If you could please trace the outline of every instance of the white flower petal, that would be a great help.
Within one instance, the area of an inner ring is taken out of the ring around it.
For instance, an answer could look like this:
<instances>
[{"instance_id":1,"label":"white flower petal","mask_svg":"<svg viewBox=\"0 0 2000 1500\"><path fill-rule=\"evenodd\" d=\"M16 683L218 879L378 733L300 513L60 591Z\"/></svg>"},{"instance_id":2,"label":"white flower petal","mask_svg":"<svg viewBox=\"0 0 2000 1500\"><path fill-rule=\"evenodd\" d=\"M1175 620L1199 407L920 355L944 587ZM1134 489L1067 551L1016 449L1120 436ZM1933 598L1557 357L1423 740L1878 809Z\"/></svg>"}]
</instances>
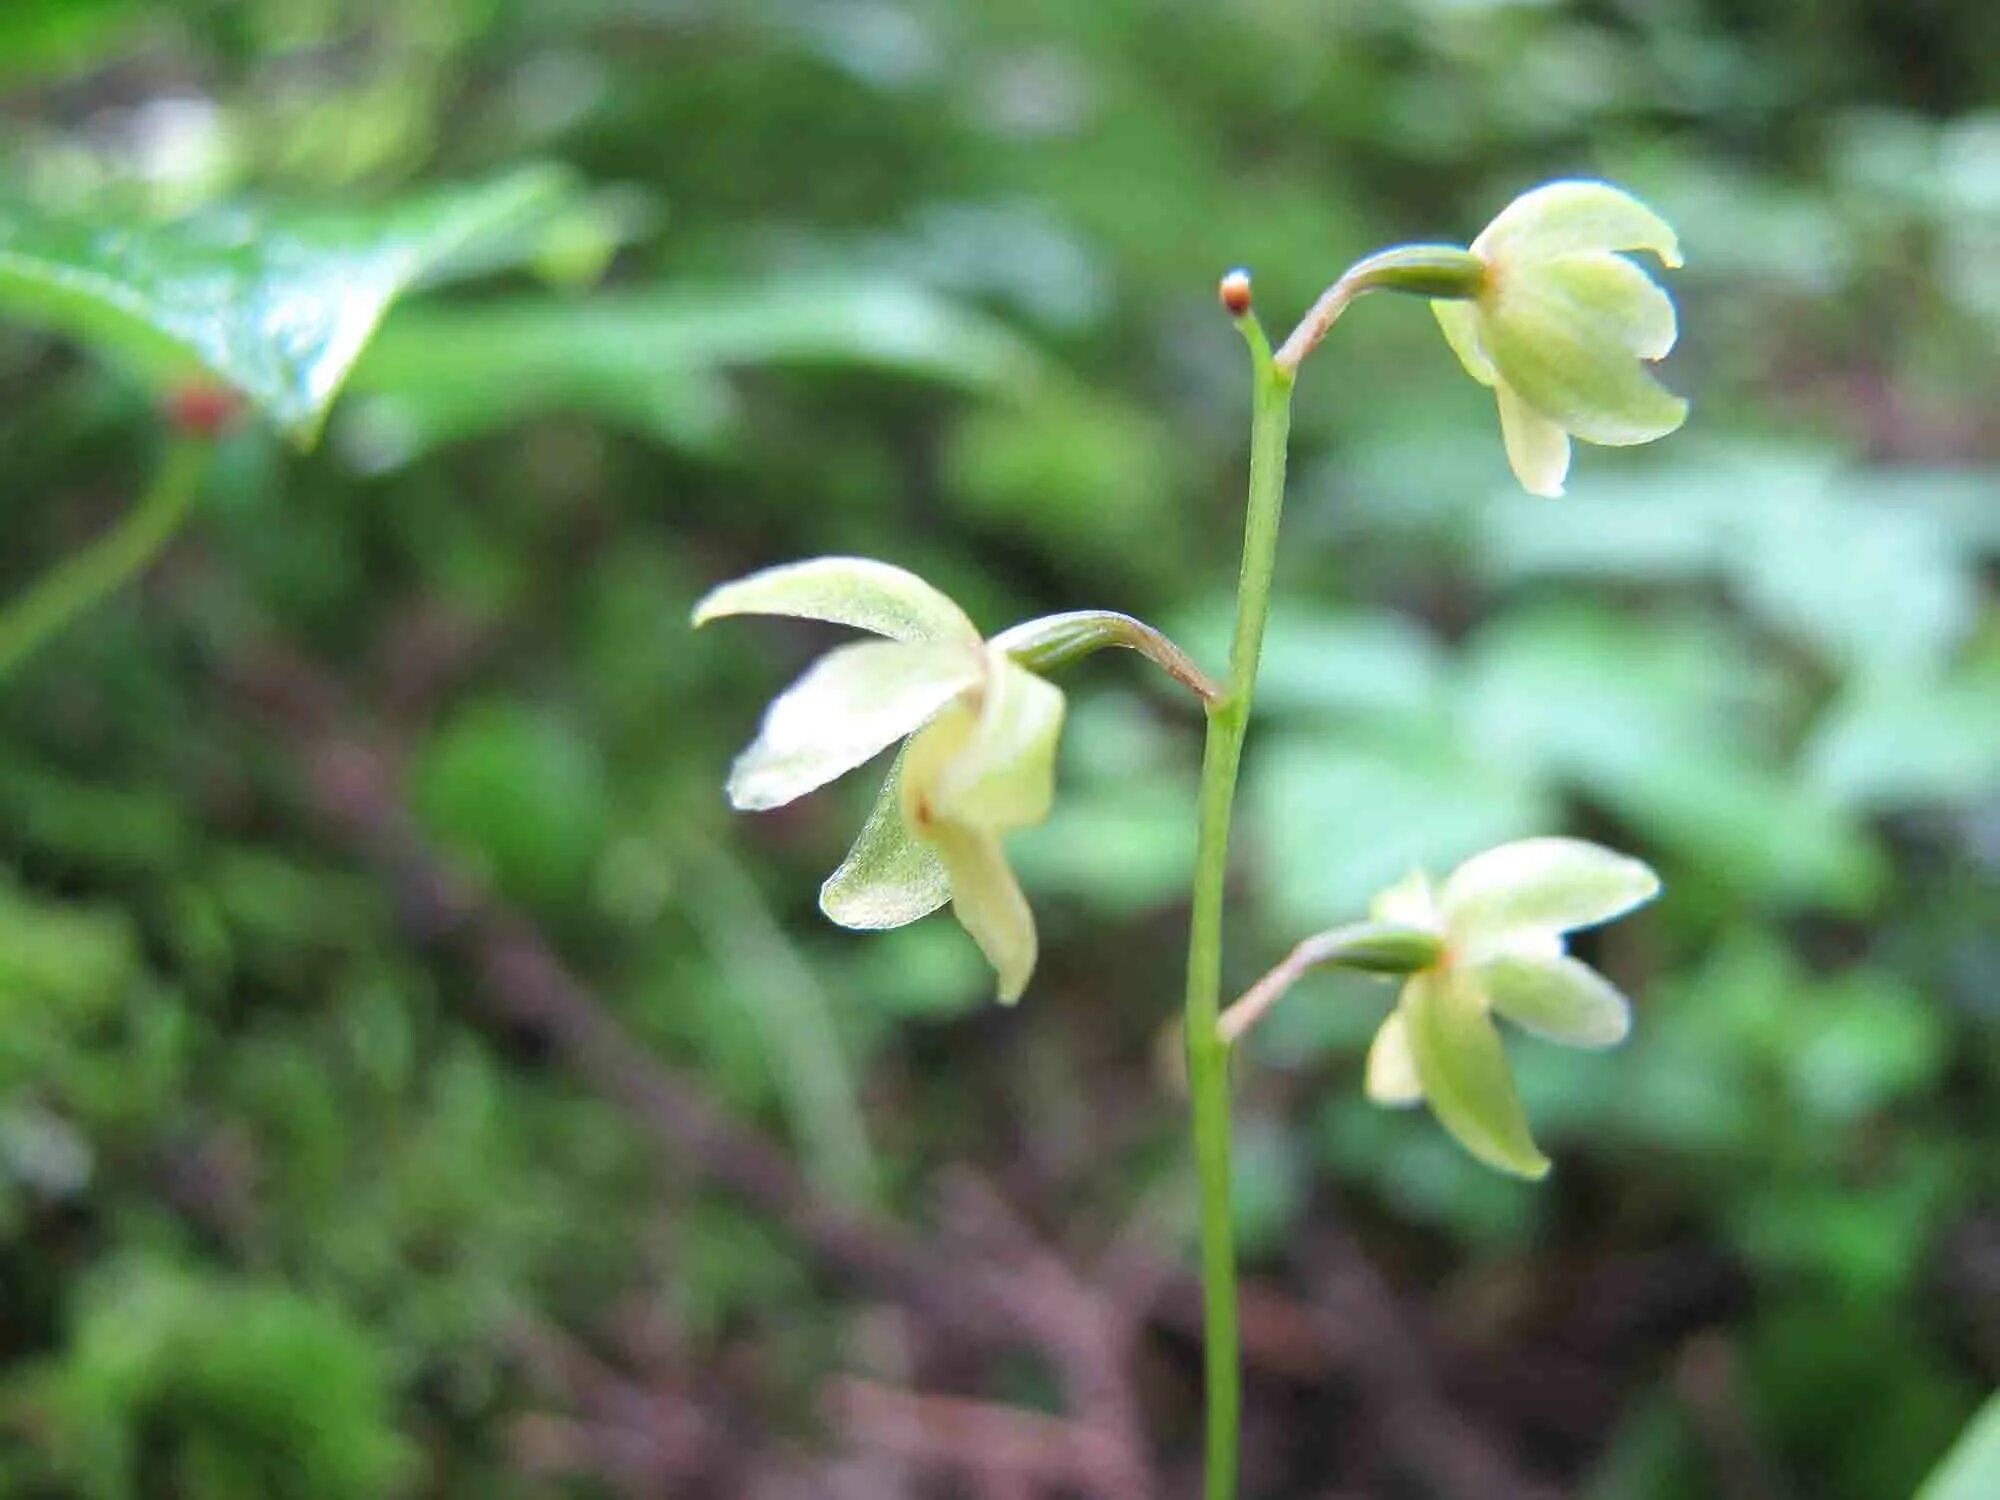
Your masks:
<instances>
[{"instance_id":1,"label":"white flower petal","mask_svg":"<svg viewBox=\"0 0 2000 1500\"><path fill-rule=\"evenodd\" d=\"M1532 1139L1502 1046L1485 1004L1460 969L1446 968L1415 975L1406 986L1400 1004L1423 1093L1437 1118L1474 1156L1505 1172L1533 1179L1546 1175L1550 1165Z\"/></svg>"},{"instance_id":2,"label":"white flower petal","mask_svg":"<svg viewBox=\"0 0 2000 1500\"><path fill-rule=\"evenodd\" d=\"M997 835L952 824L940 824L932 831L934 843L950 875L954 914L996 971L998 1000L1013 1004L1025 990L1037 961L1037 936L1032 913L1007 862Z\"/></svg>"},{"instance_id":3,"label":"white flower petal","mask_svg":"<svg viewBox=\"0 0 2000 1500\"><path fill-rule=\"evenodd\" d=\"M985 667L981 655L958 644L871 641L847 645L825 655L769 707L758 736L732 766L727 794L737 808L752 810L781 806L870 759L893 742L915 730L952 699L980 682Z\"/></svg>"},{"instance_id":4,"label":"white flower petal","mask_svg":"<svg viewBox=\"0 0 2000 1500\"><path fill-rule=\"evenodd\" d=\"M1668 268L1682 264L1677 238L1671 227L1640 200L1606 182L1590 180L1561 180L1533 189L1512 201L1473 242L1472 251L1493 260L1516 261L1578 252L1652 250Z\"/></svg>"},{"instance_id":5,"label":"white flower petal","mask_svg":"<svg viewBox=\"0 0 2000 1500\"><path fill-rule=\"evenodd\" d=\"M1495 385L1498 377L1493 365L1481 345L1479 336L1477 303L1467 300L1432 300L1430 305L1447 341L1468 373L1477 381L1489 387Z\"/></svg>"},{"instance_id":6,"label":"white flower petal","mask_svg":"<svg viewBox=\"0 0 2000 1500\"><path fill-rule=\"evenodd\" d=\"M1510 466L1523 488L1532 494L1548 497L1562 496L1571 456L1571 442L1563 428L1530 407L1503 381L1495 386L1504 444Z\"/></svg>"},{"instance_id":7,"label":"white flower petal","mask_svg":"<svg viewBox=\"0 0 2000 1500\"><path fill-rule=\"evenodd\" d=\"M1600 924L1650 900L1661 889L1658 877L1645 863L1583 840L1545 836L1505 844L1472 857L1451 873L1441 890L1440 903L1447 929L1456 945L1489 943L1514 931L1561 932Z\"/></svg>"},{"instance_id":8,"label":"white flower petal","mask_svg":"<svg viewBox=\"0 0 2000 1500\"><path fill-rule=\"evenodd\" d=\"M980 642L978 630L953 601L910 571L871 559L835 556L772 567L714 588L695 606L692 618L696 627L718 617L749 614L792 616L848 625L898 640Z\"/></svg>"},{"instance_id":9,"label":"white flower petal","mask_svg":"<svg viewBox=\"0 0 2000 1500\"><path fill-rule=\"evenodd\" d=\"M944 864L935 847L912 836L904 823L900 786L908 747L898 754L860 832L842 864L823 882L818 899L822 910L832 921L851 929L880 930L903 926L931 913L951 899L951 886Z\"/></svg>"},{"instance_id":10,"label":"white flower petal","mask_svg":"<svg viewBox=\"0 0 2000 1500\"><path fill-rule=\"evenodd\" d=\"M1616 1045L1628 1035L1631 1024L1630 1005L1618 989L1587 965L1565 956L1538 958L1516 953L1500 955L1478 966L1474 973L1493 1009L1523 1028L1552 1041L1575 1047L1597 1049Z\"/></svg>"},{"instance_id":11,"label":"white flower petal","mask_svg":"<svg viewBox=\"0 0 2000 1500\"><path fill-rule=\"evenodd\" d=\"M1420 1104L1423 1099L1423 1088L1410 1047L1405 1023L1400 1008L1392 1011L1377 1030L1367 1056L1365 1086L1367 1097L1380 1106L1402 1107Z\"/></svg>"}]
</instances>

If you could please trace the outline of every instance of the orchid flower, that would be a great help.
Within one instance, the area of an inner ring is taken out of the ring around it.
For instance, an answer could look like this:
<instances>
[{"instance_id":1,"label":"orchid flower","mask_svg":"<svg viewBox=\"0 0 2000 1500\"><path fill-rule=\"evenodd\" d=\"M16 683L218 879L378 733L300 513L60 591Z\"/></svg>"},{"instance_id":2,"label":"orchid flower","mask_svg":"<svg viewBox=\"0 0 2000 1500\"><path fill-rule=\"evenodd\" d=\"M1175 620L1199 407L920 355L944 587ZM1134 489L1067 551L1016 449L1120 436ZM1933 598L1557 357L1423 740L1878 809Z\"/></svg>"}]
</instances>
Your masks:
<instances>
[{"instance_id":1,"label":"orchid flower","mask_svg":"<svg viewBox=\"0 0 2000 1500\"><path fill-rule=\"evenodd\" d=\"M1036 963L1037 937L1032 914L1002 850L1004 834L1043 822L1049 811L1064 698L1059 689L1017 661L1003 642L987 643L957 604L920 578L892 565L860 558L828 557L763 570L710 591L694 608L693 623L744 613L791 616L853 626L885 638L848 644L828 652L769 706L757 736L731 767L726 793L739 810L782 807L905 739L850 853L820 888L820 906L830 919L852 929L887 929L913 922L947 903L997 973L999 999L1011 1003L1023 993Z\"/></svg>"},{"instance_id":2,"label":"orchid flower","mask_svg":"<svg viewBox=\"0 0 2000 1500\"><path fill-rule=\"evenodd\" d=\"M1428 963L1407 975L1397 1006L1377 1031L1367 1060L1366 1086L1370 1099L1389 1106L1428 1102L1437 1118L1474 1156L1505 1171L1536 1179L1550 1166L1532 1139L1492 1017L1496 1013L1542 1038L1578 1048L1606 1048L1623 1040L1631 1027L1628 1001L1609 981L1565 952L1564 934L1611 920L1652 899L1661 885L1646 864L1584 840L1544 837L1504 844L1465 861L1436 889L1419 873L1379 895L1370 912L1378 922L1433 935L1437 945Z\"/></svg>"},{"instance_id":3,"label":"orchid flower","mask_svg":"<svg viewBox=\"0 0 2000 1500\"><path fill-rule=\"evenodd\" d=\"M1504 1171L1538 1179L1550 1166L1532 1139L1492 1018L1494 1011L1543 1038L1576 1047L1603 1048L1620 1042L1630 1029L1630 1007L1615 986L1565 952L1564 934L1605 922L1650 900L1661 889L1657 876L1642 862L1578 839L1543 837L1505 844L1466 860L1437 888L1420 872L1379 894L1371 907L1371 920L1315 934L1303 941L1223 1015L1218 1029L1226 1043L1235 1044L1309 971L1328 966L1404 978L1399 1003L1377 1030L1367 1061L1366 1090L1375 1103L1396 1106L1429 1102L1436 1117L1474 1156Z\"/></svg>"},{"instance_id":4,"label":"orchid flower","mask_svg":"<svg viewBox=\"0 0 2000 1500\"><path fill-rule=\"evenodd\" d=\"M1686 420L1687 402L1661 387L1641 364L1663 358L1677 341L1676 313L1669 295L1622 251L1649 250L1669 269L1682 263L1672 227L1637 199L1604 182L1571 180L1548 183L1513 200L1472 243L1469 251L1482 263L1473 296L1433 300L1432 307L1447 339L1470 375L1495 391L1508 460L1520 482L1531 494L1561 495L1570 463L1570 438L1616 446L1646 443L1673 432Z\"/></svg>"}]
</instances>

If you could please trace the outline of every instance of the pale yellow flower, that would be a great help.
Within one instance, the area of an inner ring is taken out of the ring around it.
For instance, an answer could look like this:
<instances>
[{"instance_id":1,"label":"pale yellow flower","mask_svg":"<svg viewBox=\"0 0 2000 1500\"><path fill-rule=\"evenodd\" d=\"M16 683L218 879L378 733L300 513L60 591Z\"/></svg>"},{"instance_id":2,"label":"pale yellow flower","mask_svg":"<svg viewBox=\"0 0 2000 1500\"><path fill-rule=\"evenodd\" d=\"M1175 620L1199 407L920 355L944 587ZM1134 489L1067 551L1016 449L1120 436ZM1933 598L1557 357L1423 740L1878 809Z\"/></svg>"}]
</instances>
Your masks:
<instances>
[{"instance_id":1,"label":"pale yellow flower","mask_svg":"<svg viewBox=\"0 0 2000 1500\"><path fill-rule=\"evenodd\" d=\"M836 647L770 705L756 738L731 767L727 795L739 809L783 806L907 738L848 857L821 887L820 907L833 921L856 929L886 929L913 922L948 902L997 973L999 999L1010 1003L1023 993L1035 966L1038 943L1033 917L1003 852L1002 837L1045 820L1052 800L1055 754L1065 709L1062 691L1012 658L1004 642L987 643L956 604L914 574L868 559L832 557L772 568L714 589L695 607L694 622L741 613L787 615L850 625L887 638Z\"/></svg>"},{"instance_id":2,"label":"pale yellow flower","mask_svg":"<svg viewBox=\"0 0 2000 1500\"><path fill-rule=\"evenodd\" d=\"M1688 404L1659 385L1644 367L1671 351L1677 336L1676 310L1668 294L1622 251L1652 251L1667 268L1681 265L1677 237L1664 220L1628 193L1600 181L1557 181L1516 198L1469 247L1484 264L1478 292L1470 299L1435 300L1431 304L1446 337L1469 374L1495 391L1508 460L1524 488L1535 494L1561 495L1570 460L1570 439L1617 447L1650 442L1682 426Z\"/></svg>"},{"instance_id":3,"label":"pale yellow flower","mask_svg":"<svg viewBox=\"0 0 2000 1500\"><path fill-rule=\"evenodd\" d=\"M1366 1065L1368 1097L1386 1106L1429 1103L1438 1120L1476 1157L1516 1176L1541 1177L1550 1166L1531 1136L1492 1017L1495 1012L1545 1039L1583 1048L1610 1047L1625 1038L1631 1016L1624 996L1597 972L1566 954L1564 934L1608 921L1653 898L1661 884L1645 863L1581 840L1536 837L1500 846L1465 861L1436 889L1420 874L1382 893L1371 912L1377 922L1432 934L1438 941L1435 959L1407 977L1397 1006L1378 1029Z\"/></svg>"}]
</instances>

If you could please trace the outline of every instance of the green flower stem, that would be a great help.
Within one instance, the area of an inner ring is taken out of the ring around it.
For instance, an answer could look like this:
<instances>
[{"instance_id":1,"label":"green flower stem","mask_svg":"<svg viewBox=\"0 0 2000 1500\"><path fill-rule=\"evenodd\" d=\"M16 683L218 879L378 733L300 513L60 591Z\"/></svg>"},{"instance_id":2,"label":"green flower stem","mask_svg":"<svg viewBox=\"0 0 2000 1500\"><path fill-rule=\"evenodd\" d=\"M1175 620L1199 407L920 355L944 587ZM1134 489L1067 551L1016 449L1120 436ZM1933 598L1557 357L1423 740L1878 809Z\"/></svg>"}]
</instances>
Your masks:
<instances>
[{"instance_id":1,"label":"green flower stem","mask_svg":"<svg viewBox=\"0 0 2000 1500\"><path fill-rule=\"evenodd\" d=\"M0 611L0 682L9 677L44 643L81 615L143 571L177 530L199 490L212 447L202 440L178 439L171 443L151 486L135 508L112 529L57 566Z\"/></svg>"},{"instance_id":2,"label":"green flower stem","mask_svg":"<svg viewBox=\"0 0 2000 1500\"><path fill-rule=\"evenodd\" d=\"M1300 942L1281 963L1268 972L1220 1016L1219 1029L1226 1044L1233 1046L1305 975L1317 968L1334 965L1377 976L1406 976L1434 966L1443 954L1443 941L1437 933L1421 928L1369 920L1314 935Z\"/></svg>"},{"instance_id":3,"label":"green flower stem","mask_svg":"<svg viewBox=\"0 0 2000 1500\"><path fill-rule=\"evenodd\" d=\"M1224 696L1209 705L1201 784L1199 836L1191 922L1185 1017L1192 1118L1199 1182L1200 1233L1205 1315L1207 1500L1233 1500L1237 1486L1241 1392L1230 1152L1229 1046L1219 1028L1223 902L1234 797L1267 615L1283 498L1293 372L1275 364L1268 341L1253 315L1237 319L1251 349L1254 373L1252 445L1247 515L1229 677Z\"/></svg>"}]
</instances>

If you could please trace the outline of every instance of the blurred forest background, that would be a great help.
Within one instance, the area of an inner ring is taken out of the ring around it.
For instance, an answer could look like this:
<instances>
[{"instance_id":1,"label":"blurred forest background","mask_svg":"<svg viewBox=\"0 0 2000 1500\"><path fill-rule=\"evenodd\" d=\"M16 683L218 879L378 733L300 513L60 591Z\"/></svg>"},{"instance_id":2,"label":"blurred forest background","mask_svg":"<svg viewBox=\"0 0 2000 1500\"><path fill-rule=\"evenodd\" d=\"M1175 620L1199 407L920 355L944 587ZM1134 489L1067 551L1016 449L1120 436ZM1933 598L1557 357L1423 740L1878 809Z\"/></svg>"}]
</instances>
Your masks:
<instances>
[{"instance_id":1,"label":"blurred forest background","mask_svg":"<svg viewBox=\"0 0 2000 1500\"><path fill-rule=\"evenodd\" d=\"M1248 376L1213 285L1240 262L1278 332L1354 257L1396 240L1466 240L1517 191L1555 175L1611 176L1682 231L1682 344L1662 373L1695 403L1687 431L1651 449L1582 449L1568 499L1533 501L1510 482L1491 410L1414 302L1366 302L1304 371L1278 598L1239 826L1228 979L1238 989L1305 932L1351 918L1377 884L1518 833L1570 831L1638 851L1665 874L1668 897L1588 950L1640 1003L1633 1041L1609 1055L1514 1049L1554 1177L1530 1188L1478 1168L1426 1117L1367 1106L1359 1066L1388 990L1317 979L1277 1014L1239 1069L1240 1226L1248 1267L1248 1496L1874 1500L1911 1494L2000 1379L2000 39L1991 0L1549 0L1097 0L10 0L0 11L0 168L8 197L134 222L254 197L356 213L543 163L567 185L534 245L395 309L308 453L253 416L226 437L192 518L156 568L0 681L0 1497L330 1500L404 1496L1115 1497L1191 1494L1200 1406L1183 1109L1171 1068L1200 725L1131 657L1076 670L1055 817L1018 846L1046 951L1026 1003L1002 1012L970 942L944 917L878 937L827 926L813 902L873 791L866 774L777 815L732 817L719 786L764 702L833 637L816 627L686 628L698 592L755 566L827 551L883 556L947 588L987 630L1063 607L1136 612L1219 664L1242 504ZM158 391L87 347L12 321L0 328L0 602L126 514L164 446Z\"/></svg>"}]
</instances>

